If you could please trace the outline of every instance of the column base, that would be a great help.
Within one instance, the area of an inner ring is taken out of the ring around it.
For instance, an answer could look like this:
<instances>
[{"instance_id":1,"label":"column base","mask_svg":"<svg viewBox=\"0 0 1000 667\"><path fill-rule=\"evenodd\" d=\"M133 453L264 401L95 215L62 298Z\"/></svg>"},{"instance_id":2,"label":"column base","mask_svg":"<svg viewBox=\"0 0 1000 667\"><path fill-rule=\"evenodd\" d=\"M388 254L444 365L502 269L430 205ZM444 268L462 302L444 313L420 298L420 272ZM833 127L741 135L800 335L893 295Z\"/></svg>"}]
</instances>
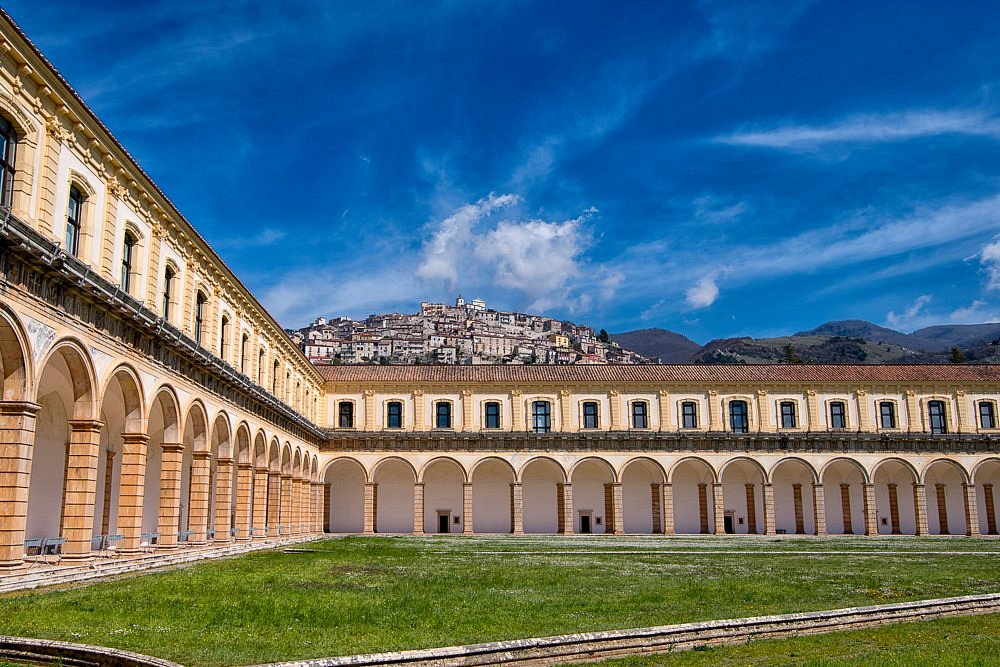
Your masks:
<instances>
[{"instance_id":1,"label":"column base","mask_svg":"<svg viewBox=\"0 0 1000 667\"><path fill-rule=\"evenodd\" d=\"M29 564L23 561L11 561L9 562L0 562L0 576L13 574L17 574L25 570L29 567Z\"/></svg>"},{"instance_id":2,"label":"column base","mask_svg":"<svg viewBox=\"0 0 1000 667\"><path fill-rule=\"evenodd\" d=\"M59 562L64 562L75 564L87 563L93 561L95 557L93 554L88 552L84 554L60 554Z\"/></svg>"}]
</instances>

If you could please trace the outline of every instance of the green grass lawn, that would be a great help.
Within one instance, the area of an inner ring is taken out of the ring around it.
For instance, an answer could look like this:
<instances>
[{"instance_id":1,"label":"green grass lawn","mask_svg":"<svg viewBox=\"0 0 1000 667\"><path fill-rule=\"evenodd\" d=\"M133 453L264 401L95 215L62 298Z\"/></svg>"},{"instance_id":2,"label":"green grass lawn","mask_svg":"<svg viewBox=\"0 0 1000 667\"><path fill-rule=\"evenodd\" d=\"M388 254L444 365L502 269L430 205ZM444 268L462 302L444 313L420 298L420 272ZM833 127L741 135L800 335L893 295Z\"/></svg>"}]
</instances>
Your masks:
<instances>
[{"instance_id":1,"label":"green grass lawn","mask_svg":"<svg viewBox=\"0 0 1000 667\"><path fill-rule=\"evenodd\" d=\"M54 638L122 648L194 665L234 665L312 657L458 644L603 629L615 629L1000 591L1000 542L995 540L831 538L827 539L595 538L376 538L331 539L309 544L310 553L263 552L68 590L16 594L0 598L0 634Z\"/></svg>"},{"instance_id":2,"label":"green grass lawn","mask_svg":"<svg viewBox=\"0 0 1000 667\"><path fill-rule=\"evenodd\" d=\"M928 622L904 623L870 629L787 639L755 642L747 645L712 648L680 652L672 655L660 655L608 661L604 667L720 667L816 665L844 667L862 665L948 667L970 667L1000 664L1000 614L981 616L942 619Z\"/></svg>"}]
</instances>

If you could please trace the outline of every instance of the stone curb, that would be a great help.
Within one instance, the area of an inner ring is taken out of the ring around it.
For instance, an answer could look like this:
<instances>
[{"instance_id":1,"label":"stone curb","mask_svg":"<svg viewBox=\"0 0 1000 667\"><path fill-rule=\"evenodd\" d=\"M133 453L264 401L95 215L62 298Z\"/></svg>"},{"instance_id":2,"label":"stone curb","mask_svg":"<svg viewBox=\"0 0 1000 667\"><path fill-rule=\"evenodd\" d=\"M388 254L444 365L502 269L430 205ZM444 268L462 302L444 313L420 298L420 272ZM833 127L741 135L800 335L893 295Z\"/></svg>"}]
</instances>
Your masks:
<instances>
[{"instance_id":1,"label":"stone curb","mask_svg":"<svg viewBox=\"0 0 1000 667\"><path fill-rule=\"evenodd\" d=\"M19 661L29 661L33 664L56 664L71 667L95 666L106 667L183 667L175 663L157 658L121 650L73 643L27 638L0 636L0 658Z\"/></svg>"},{"instance_id":2,"label":"stone curb","mask_svg":"<svg viewBox=\"0 0 1000 667\"><path fill-rule=\"evenodd\" d=\"M119 575L160 569L205 560L235 556L257 551L316 540L316 536L306 536L255 542L238 543L219 547L211 547L190 551L180 551L173 553L156 553L136 558L113 560L77 566L0 576L0 594L46 587L94 581Z\"/></svg>"},{"instance_id":3,"label":"stone curb","mask_svg":"<svg viewBox=\"0 0 1000 667\"><path fill-rule=\"evenodd\" d=\"M699 647L746 643L751 641L862 628L900 622L926 620L950 616L1000 613L1000 594L987 594L811 612L699 622L636 629L596 632L428 649L272 663L254 667L322 667L411 665L444 667L502 665L549 665L594 661L629 655L667 653Z\"/></svg>"}]
</instances>

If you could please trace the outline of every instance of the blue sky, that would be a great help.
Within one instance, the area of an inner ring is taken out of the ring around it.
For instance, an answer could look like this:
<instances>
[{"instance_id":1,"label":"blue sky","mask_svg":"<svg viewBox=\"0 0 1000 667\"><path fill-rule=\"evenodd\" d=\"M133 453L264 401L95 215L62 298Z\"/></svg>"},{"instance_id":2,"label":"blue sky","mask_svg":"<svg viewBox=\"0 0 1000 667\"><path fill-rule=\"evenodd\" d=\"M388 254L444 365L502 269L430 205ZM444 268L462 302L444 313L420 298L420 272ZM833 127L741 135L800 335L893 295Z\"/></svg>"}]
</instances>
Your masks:
<instances>
[{"instance_id":1,"label":"blue sky","mask_svg":"<svg viewBox=\"0 0 1000 667\"><path fill-rule=\"evenodd\" d=\"M301 326L317 316L415 310L419 301L482 297L493 307L543 313L617 331L658 326L704 341L718 336L787 334L833 319L860 318L907 331L929 324L1000 321L1000 8L993 2L408 2L79 2L9 0L3 5L283 326Z\"/></svg>"}]
</instances>

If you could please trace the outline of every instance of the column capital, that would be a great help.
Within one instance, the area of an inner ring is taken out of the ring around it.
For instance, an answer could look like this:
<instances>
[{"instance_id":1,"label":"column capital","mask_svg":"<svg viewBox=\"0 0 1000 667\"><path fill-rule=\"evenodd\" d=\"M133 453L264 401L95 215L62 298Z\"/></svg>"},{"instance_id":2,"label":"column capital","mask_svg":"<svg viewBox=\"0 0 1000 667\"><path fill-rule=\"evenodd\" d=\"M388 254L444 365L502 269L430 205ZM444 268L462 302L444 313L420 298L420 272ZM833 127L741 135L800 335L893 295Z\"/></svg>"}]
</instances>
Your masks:
<instances>
[{"instance_id":1,"label":"column capital","mask_svg":"<svg viewBox=\"0 0 1000 667\"><path fill-rule=\"evenodd\" d=\"M164 452L183 452L184 448L184 443L165 443L167 442L161 444L161 447Z\"/></svg>"},{"instance_id":2,"label":"column capital","mask_svg":"<svg viewBox=\"0 0 1000 667\"><path fill-rule=\"evenodd\" d=\"M0 415L5 416L34 416L40 411L41 405L27 401L0 401Z\"/></svg>"},{"instance_id":3,"label":"column capital","mask_svg":"<svg viewBox=\"0 0 1000 667\"><path fill-rule=\"evenodd\" d=\"M217 465L222 466L231 466L233 463L233 457L220 457L216 459Z\"/></svg>"},{"instance_id":4,"label":"column capital","mask_svg":"<svg viewBox=\"0 0 1000 667\"><path fill-rule=\"evenodd\" d=\"M236 466L238 470L244 470L249 471L253 470L253 464L249 462L237 462Z\"/></svg>"},{"instance_id":5,"label":"column capital","mask_svg":"<svg viewBox=\"0 0 1000 667\"><path fill-rule=\"evenodd\" d=\"M255 466L254 469L255 473L265 473L265 474L269 472L269 469L265 466Z\"/></svg>"},{"instance_id":6,"label":"column capital","mask_svg":"<svg viewBox=\"0 0 1000 667\"><path fill-rule=\"evenodd\" d=\"M72 431L79 432L84 432L99 433L104 424L101 421L92 419L72 419L68 421Z\"/></svg>"},{"instance_id":7,"label":"column capital","mask_svg":"<svg viewBox=\"0 0 1000 667\"><path fill-rule=\"evenodd\" d=\"M196 451L192 453L193 460L211 460L211 451Z\"/></svg>"},{"instance_id":8,"label":"column capital","mask_svg":"<svg viewBox=\"0 0 1000 667\"><path fill-rule=\"evenodd\" d=\"M150 436L144 433L124 433L120 435L124 444L139 444L143 445L148 443Z\"/></svg>"}]
</instances>

